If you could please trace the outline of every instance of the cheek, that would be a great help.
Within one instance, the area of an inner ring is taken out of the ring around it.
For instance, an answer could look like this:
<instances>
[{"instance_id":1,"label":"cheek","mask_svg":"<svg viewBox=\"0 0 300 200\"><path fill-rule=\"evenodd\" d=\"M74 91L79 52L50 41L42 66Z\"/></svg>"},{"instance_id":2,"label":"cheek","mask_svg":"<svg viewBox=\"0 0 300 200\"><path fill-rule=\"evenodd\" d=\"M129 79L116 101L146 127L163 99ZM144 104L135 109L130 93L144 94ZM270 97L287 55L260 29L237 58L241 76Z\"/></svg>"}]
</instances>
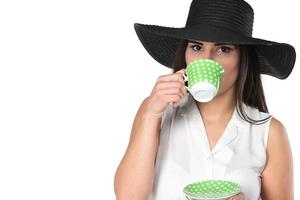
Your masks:
<instances>
[{"instance_id":1,"label":"cheek","mask_svg":"<svg viewBox=\"0 0 300 200\"><path fill-rule=\"evenodd\" d=\"M198 52L198 54L194 52L193 51L191 48L187 47L186 51L185 52L185 60L187 65L193 61L197 59L200 59L199 54Z\"/></svg>"},{"instance_id":2,"label":"cheek","mask_svg":"<svg viewBox=\"0 0 300 200\"><path fill-rule=\"evenodd\" d=\"M191 55L191 52L190 54L188 47L185 52L185 58L186 64L188 64L192 62L193 58Z\"/></svg>"},{"instance_id":3,"label":"cheek","mask_svg":"<svg viewBox=\"0 0 300 200\"><path fill-rule=\"evenodd\" d=\"M223 65L224 67L224 77L222 79L221 84L221 88L222 88L226 90L232 86L235 82L237 78L239 71L239 67L237 63L236 65L232 66L233 65L229 66Z\"/></svg>"},{"instance_id":4,"label":"cheek","mask_svg":"<svg viewBox=\"0 0 300 200\"><path fill-rule=\"evenodd\" d=\"M235 82L239 73L239 54L237 53L238 54L233 54L232 56L222 59L221 59L216 62L219 62L224 68L224 76L221 83L224 85L228 86L226 87L231 87Z\"/></svg>"}]
</instances>

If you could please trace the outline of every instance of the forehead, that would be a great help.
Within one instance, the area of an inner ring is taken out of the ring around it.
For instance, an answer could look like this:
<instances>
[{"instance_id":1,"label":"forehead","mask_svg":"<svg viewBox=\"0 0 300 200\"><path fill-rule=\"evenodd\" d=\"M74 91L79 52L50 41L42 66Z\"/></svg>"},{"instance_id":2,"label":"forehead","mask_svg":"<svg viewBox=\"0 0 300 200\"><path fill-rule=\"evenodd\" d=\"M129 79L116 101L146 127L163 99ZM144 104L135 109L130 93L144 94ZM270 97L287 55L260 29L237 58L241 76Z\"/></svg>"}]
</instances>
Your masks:
<instances>
[{"instance_id":1,"label":"forehead","mask_svg":"<svg viewBox=\"0 0 300 200\"><path fill-rule=\"evenodd\" d=\"M196 40L188 40L189 43L194 43L204 45L210 46L209 45L214 46L227 45L231 45L236 46L238 45L232 44L226 43L228 44L224 43L218 43L206 41Z\"/></svg>"}]
</instances>

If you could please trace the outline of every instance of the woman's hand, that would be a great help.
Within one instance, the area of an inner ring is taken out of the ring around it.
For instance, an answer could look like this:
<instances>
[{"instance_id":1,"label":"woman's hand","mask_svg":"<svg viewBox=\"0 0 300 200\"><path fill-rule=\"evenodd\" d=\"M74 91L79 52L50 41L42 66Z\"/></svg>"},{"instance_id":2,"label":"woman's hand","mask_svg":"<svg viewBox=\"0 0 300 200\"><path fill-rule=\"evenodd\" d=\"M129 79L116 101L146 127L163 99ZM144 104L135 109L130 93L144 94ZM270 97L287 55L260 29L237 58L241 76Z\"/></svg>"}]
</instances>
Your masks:
<instances>
[{"instance_id":1,"label":"woman's hand","mask_svg":"<svg viewBox=\"0 0 300 200\"><path fill-rule=\"evenodd\" d=\"M155 85L149 97L148 96L146 100L147 102L146 111L148 115L154 116L159 118L162 117L164 111L170 102L171 103L173 104L173 107L177 107L180 105L180 101L187 93L183 77L185 70L183 69L173 74L165 75L160 76L157 80Z\"/></svg>"},{"instance_id":2,"label":"woman's hand","mask_svg":"<svg viewBox=\"0 0 300 200\"><path fill-rule=\"evenodd\" d=\"M229 198L228 200L247 200L244 194L244 192L243 194L242 192L234 196Z\"/></svg>"}]
</instances>

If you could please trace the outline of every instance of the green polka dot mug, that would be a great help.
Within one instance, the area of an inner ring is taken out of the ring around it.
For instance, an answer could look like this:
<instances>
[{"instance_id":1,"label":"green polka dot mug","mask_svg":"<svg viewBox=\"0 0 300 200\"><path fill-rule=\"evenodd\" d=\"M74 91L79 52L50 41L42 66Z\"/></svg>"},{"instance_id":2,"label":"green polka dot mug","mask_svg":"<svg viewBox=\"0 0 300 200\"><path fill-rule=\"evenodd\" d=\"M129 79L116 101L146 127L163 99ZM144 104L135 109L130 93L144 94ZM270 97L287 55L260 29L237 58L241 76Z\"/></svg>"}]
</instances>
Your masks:
<instances>
[{"instance_id":1,"label":"green polka dot mug","mask_svg":"<svg viewBox=\"0 0 300 200\"><path fill-rule=\"evenodd\" d=\"M220 86L220 84L221 80L224 75L224 70L223 68L220 64L215 61L208 59L198 59L200 60L195 60L188 64L186 68L186 75L188 76L184 76L185 80L186 83L187 80L188 84L187 89L196 100L200 102L207 102L213 99L216 95Z\"/></svg>"},{"instance_id":2,"label":"green polka dot mug","mask_svg":"<svg viewBox=\"0 0 300 200\"><path fill-rule=\"evenodd\" d=\"M241 192L239 184L234 182L223 180L205 180L207 181L198 182L187 185L183 190L187 199L192 200L226 200L231 197L236 195Z\"/></svg>"}]
</instances>

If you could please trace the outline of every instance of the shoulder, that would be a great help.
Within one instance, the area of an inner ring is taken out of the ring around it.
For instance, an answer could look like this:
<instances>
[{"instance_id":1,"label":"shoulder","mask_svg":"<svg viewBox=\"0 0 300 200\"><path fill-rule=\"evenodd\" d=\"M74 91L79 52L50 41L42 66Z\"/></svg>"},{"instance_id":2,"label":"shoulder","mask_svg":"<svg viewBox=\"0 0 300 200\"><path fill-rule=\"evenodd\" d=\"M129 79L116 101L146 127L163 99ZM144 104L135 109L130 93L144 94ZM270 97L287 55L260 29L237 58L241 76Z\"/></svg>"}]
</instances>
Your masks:
<instances>
[{"instance_id":1,"label":"shoulder","mask_svg":"<svg viewBox=\"0 0 300 200\"><path fill-rule=\"evenodd\" d=\"M268 123L265 127L266 127L267 144L266 145L267 149L267 153L270 157L273 154L277 154L287 153L287 152L289 148L289 144L287 132L285 127L282 122L281 122L272 115L268 113L261 112L256 108L255 108L245 105L245 110L248 115L253 119L258 120L266 119L266 118L270 117L270 120L268 120L269 125Z\"/></svg>"},{"instance_id":2,"label":"shoulder","mask_svg":"<svg viewBox=\"0 0 300 200\"><path fill-rule=\"evenodd\" d=\"M285 126L279 120L274 117L272 117L270 124L268 140L267 147L267 156L269 160L275 158L276 161L277 159L277 162L289 162L290 159L291 161L291 151L287 132Z\"/></svg>"},{"instance_id":3,"label":"shoulder","mask_svg":"<svg viewBox=\"0 0 300 200\"><path fill-rule=\"evenodd\" d=\"M273 116L272 117L270 121L270 124L268 132L267 145L267 157L270 161L273 157L279 158L277 160L281 158L281 156L288 159L288 155L292 152L290 152L290 146L287 132L285 127L282 122L277 119Z\"/></svg>"},{"instance_id":4,"label":"shoulder","mask_svg":"<svg viewBox=\"0 0 300 200\"><path fill-rule=\"evenodd\" d=\"M286 130L282 122L281 123L278 119L277 120L274 116L271 121L270 128L270 132L278 132L278 134L282 135L287 132L286 131Z\"/></svg>"},{"instance_id":5,"label":"shoulder","mask_svg":"<svg viewBox=\"0 0 300 200\"><path fill-rule=\"evenodd\" d=\"M274 117L273 116L270 123L269 136L267 150L270 151L275 151L279 149L286 148L289 142L288 143L288 138L286 129L282 122L281 122L277 119Z\"/></svg>"},{"instance_id":6,"label":"shoulder","mask_svg":"<svg viewBox=\"0 0 300 200\"><path fill-rule=\"evenodd\" d=\"M293 186L293 171L292 154L288 139L288 135L284 126L280 121L273 117L272 117L270 125L268 142L267 147L267 159L266 163L265 168L262 174L262 190L264 199L291 199L293 195L292 184ZM277 186L281 185L281 187Z\"/></svg>"}]
</instances>

